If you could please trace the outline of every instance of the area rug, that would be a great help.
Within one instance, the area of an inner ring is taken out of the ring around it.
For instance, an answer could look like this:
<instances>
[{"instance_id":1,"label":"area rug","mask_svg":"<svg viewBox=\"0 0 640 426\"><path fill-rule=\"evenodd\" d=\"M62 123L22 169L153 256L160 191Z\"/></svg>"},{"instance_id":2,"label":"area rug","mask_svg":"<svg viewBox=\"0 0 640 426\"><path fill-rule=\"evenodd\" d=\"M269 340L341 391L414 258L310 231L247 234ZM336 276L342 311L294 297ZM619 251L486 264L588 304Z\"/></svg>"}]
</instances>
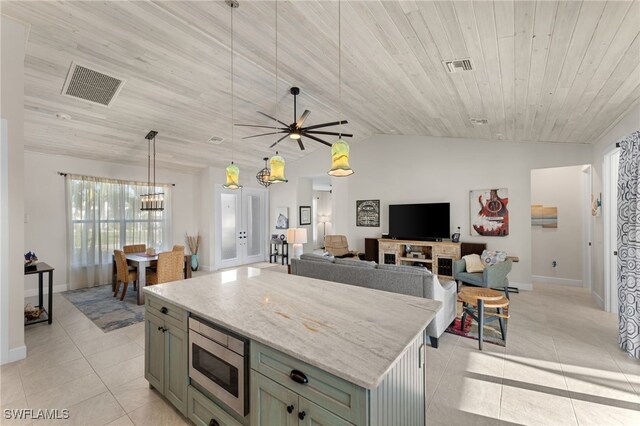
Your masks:
<instances>
[{"instance_id":1,"label":"area rug","mask_svg":"<svg viewBox=\"0 0 640 426\"><path fill-rule=\"evenodd\" d=\"M88 288L67 291L60 293L75 306L96 325L106 333L115 330L144 321L144 305L137 305L137 291L133 289L133 285L129 285L124 301L120 301L122 285L117 297L113 297L113 293L111 284Z\"/></svg>"},{"instance_id":2,"label":"area rug","mask_svg":"<svg viewBox=\"0 0 640 426\"><path fill-rule=\"evenodd\" d=\"M461 331L462 303L458 301L457 306L457 316L453 323L447 328L446 332L475 340L478 340L478 327L477 322L468 315L465 320L464 328ZM499 322L497 319L485 324L484 329L483 341L501 346L506 346L506 342L502 338ZM508 330L508 320L505 320L505 326ZM495 313L495 308L490 310Z\"/></svg>"}]
</instances>

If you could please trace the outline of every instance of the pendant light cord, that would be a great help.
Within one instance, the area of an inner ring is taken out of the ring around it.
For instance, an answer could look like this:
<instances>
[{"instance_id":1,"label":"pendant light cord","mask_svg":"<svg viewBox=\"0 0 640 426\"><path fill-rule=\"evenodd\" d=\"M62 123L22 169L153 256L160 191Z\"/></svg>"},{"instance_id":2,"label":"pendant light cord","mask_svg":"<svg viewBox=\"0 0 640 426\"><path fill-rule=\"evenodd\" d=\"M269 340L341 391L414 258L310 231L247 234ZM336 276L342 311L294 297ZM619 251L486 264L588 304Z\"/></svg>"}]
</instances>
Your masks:
<instances>
[{"instance_id":1,"label":"pendant light cord","mask_svg":"<svg viewBox=\"0 0 640 426\"><path fill-rule=\"evenodd\" d=\"M232 6L230 7L231 11L231 98L231 118L232 140L232 165L234 162L234 146L235 142L234 133L234 102L235 98L234 93L234 36L233 13L234 7Z\"/></svg>"},{"instance_id":2,"label":"pendant light cord","mask_svg":"<svg viewBox=\"0 0 640 426\"><path fill-rule=\"evenodd\" d=\"M153 188L154 194L156 191L156 139L154 134L153 141Z\"/></svg>"},{"instance_id":3,"label":"pendant light cord","mask_svg":"<svg viewBox=\"0 0 640 426\"><path fill-rule=\"evenodd\" d=\"M341 2L342 1L338 0L338 38L339 56L338 60L339 88L339 139L342 139L342 91L341 68Z\"/></svg>"},{"instance_id":4,"label":"pendant light cord","mask_svg":"<svg viewBox=\"0 0 640 426\"><path fill-rule=\"evenodd\" d=\"M275 0L275 117L278 117L278 92L279 88L278 75L278 0Z\"/></svg>"}]
</instances>

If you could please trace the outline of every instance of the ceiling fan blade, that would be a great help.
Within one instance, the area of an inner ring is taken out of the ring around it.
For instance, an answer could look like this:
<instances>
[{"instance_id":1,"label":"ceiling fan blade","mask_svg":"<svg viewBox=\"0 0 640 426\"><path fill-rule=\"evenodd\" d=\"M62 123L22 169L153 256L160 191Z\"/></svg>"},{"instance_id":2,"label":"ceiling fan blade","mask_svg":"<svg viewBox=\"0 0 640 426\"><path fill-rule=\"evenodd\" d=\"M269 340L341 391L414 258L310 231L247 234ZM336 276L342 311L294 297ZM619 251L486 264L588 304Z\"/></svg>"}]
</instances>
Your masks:
<instances>
[{"instance_id":1,"label":"ceiling fan blade","mask_svg":"<svg viewBox=\"0 0 640 426\"><path fill-rule=\"evenodd\" d=\"M272 148L287 137L288 137L288 134L284 136L270 146L270 148Z\"/></svg>"},{"instance_id":2,"label":"ceiling fan blade","mask_svg":"<svg viewBox=\"0 0 640 426\"><path fill-rule=\"evenodd\" d=\"M258 111L257 112L262 115L279 123L288 128L290 126L285 123L279 120L274 117L268 115L262 112Z\"/></svg>"},{"instance_id":3,"label":"ceiling fan blade","mask_svg":"<svg viewBox=\"0 0 640 426\"><path fill-rule=\"evenodd\" d=\"M315 134L330 135L348 137L353 137L353 134L343 133L336 132L316 131L307 131L309 132L304 131L301 133L305 134L309 133L310 134Z\"/></svg>"},{"instance_id":4,"label":"ceiling fan blade","mask_svg":"<svg viewBox=\"0 0 640 426\"><path fill-rule=\"evenodd\" d=\"M305 149L305 148L302 142L302 139L301 138L297 140L298 144L300 148L300 149L304 151Z\"/></svg>"},{"instance_id":5,"label":"ceiling fan blade","mask_svg":"<svg viewBox=\"0 0 640 426\"><path fill-rule=\"evenodd\" d=\"M246 139L258 137L268 135L278 134L285 133L284 131L279 131L277 132L273 132L260 134L251 136L244 137L241 139Z\"/></svg>"},{"instance_id":6,"label":"ceiling fan blade","mask_svg":"<svg viewBox=\"0 0 640 426\"><path fill-rule=\"evenodd\" d=\"M305 136L316 141L321 143L330 147L332 146L332 144L325 141L314 136L309 134L305 134Z\"/></svg>"},{"instance_id":7,"label":"ceiling fan blade","mask_svg":"<svg viewBox=\"0 0 640 426\"><path fill-rule=\"evenodd\" d=\"M235 126L244 127L266 128L268 129L287 130L287 129L277 127L260 125L244 124L235 124Z\"/></svg>"},{"instance_id":8,"label":"ceiling fan blade","mask_svg":"<svg viewBox=\"0 0 640 426\"><path fill-rule=\"evenodd\" d=\"M299 130L306 119L310 114L310 112L309 110L305 110L301 117L298 120L296 124L296 128Z\"/></svg>"},{"instance_id":9,"label":"ceiling fan blade","mask_svg":"<svg viewBox=\"0 0 640 426\"><path fill-rule=\"evenodd\" d=\"M343 124L348 124L348 122L347 120L344 120L340 121L332 122L320 124L309 126L300 130L307 130L319 128L324 127L333 126Z\"/></svg>"}]
</instances>

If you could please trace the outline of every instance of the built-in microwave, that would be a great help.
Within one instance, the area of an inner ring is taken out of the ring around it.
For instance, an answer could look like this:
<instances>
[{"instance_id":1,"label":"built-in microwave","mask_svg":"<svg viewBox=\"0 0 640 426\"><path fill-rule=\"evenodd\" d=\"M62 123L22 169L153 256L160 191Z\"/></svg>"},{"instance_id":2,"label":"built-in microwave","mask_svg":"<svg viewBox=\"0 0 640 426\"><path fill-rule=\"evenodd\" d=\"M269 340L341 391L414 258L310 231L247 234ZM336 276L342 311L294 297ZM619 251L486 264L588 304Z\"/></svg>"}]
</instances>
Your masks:
<instances>
[{"instance_id":1,"label":"built-in microwave","mask_svg":"<svg viewBox=\"0 0 640 426\"><path fill-rule=\"evenodd\" d=\"M216 326L196 317L189 317L189 374L191 381L202 387L226 406L242 417L246 416L249 411L249 344L248 340L220 327Z\"/></svg>"}]
</instances>

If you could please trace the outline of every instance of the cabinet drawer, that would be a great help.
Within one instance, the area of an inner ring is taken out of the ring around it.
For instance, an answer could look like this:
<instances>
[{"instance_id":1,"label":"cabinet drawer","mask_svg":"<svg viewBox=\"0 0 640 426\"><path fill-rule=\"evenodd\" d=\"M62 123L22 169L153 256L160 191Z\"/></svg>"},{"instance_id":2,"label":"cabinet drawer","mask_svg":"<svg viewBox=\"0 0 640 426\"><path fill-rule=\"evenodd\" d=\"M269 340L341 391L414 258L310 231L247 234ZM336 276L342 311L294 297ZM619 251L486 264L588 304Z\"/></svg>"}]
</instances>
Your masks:
<instances>
[{"instance_id":1,"label":"cabinet drawer","mask_svg":"<svg viewBox=\"0 0 640 426\"><path fill-rule=\"evenodd\" d=\"M398 248L398 244L396 243L379 242L379 250L392 251L396 251Z\"/></svg>"},{"instance_id":2,"label":"cabinet drawer","mask_svg":"<svg viewBox=\"0 0 640 426\"><path fill-rule=\"evenodd\" d=\"M366 417L366 390L353 384L273 349L252 340L251 347L251 368L331 412L355 424L364 424ZM307 377L308 383L302 384L295 381L290 377L292 370L297 370Z\"/></svg>"},{"instance_id":3,"label":"cabinet drawer","mask_svg":"<svg viewBox=\"0 0 640 426\"><path fill-rule=\"evenodd\" d=\"M436 245L435 248L436 254L455 256L459 256L460 254L460 248L459 246L449 245Z\"/></svg>"},{"instance_id":4,"label":"cabinet drawer","mask_svg":"<svg viewBox=\"0 0 640 426\"><path fill-rule=\"evenodd\" d=\"M214 419L219 426L241 426L243 425L192 386L188 386L188 408L187 406L188 417L193 423L199 426L209 426Z\"/></svg>"},{"instance_id":5,"label":"cabinet drawer","mask_svg":"<svg viewBox=\"0 0 640 426\"><path fill-rule=\"evenodd\" d=\"M153 296L146 295L145 302L147 311L156 316L185 331L189 330L188 329L187 316L184 310L170 303L165 302Z\"/></svg>"}]
</instances>

